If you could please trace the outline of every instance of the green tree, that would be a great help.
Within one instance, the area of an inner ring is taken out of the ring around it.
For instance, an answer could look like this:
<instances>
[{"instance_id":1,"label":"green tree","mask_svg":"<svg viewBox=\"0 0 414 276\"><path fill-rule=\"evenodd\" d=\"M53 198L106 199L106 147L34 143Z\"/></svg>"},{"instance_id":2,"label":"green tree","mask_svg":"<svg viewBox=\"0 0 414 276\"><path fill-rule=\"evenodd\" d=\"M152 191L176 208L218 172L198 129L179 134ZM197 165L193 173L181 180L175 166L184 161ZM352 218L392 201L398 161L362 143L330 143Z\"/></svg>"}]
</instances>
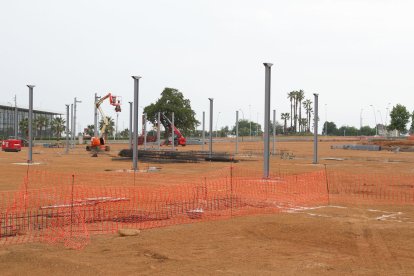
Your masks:
<instances>
[{"instance_id":1,"label":"green tree","mask_svg":"<svg viewBox=\"0 0 414 276\"><path fill-rule=\"evenodd\" d=\"M58 140L61 138L61 133L66 129L65 125L65 121L63 118L59 117L56 117L51 120L51 131L55 133Z\"/></svg>"},{"instance_id":2,"label":"green tree","mask_svg":"<svg viewBox=\"0 0 414 276\"><path fill-rule=\"evenodd\" d=\"M106 118L108 119L108 124L105 129L103 135L104 133L105 139L109 136L112 136L114 132L115 128L115 124L113 119L112 118L107 116ZM102 118L99 123L100 130L102 128L104 124L104 120Z\"/></svg>"},{"instance_id":3,"label":"green tree","mask_svg":"<svg viewBox=\"0 0 414 276\"><path fill-rule=\"evenodd\" d=\"M259 134L258 132L257 135L261 135L262 134L261 125L254 122L243 119L241 120L239 120L239 136L249 136L250 134L250 124L251 126L252 133L256 132L257 128L259 130ZM234 126L231 131L233 133L235 133L236 129L236 126Z\"/></svg>"},{"instance_id":4,"label":"green tree","mask_svg":"<svg viewBox=\"0 0 414 276\"><path fill-rule=\"evenodd\" d=\"M152 124L156 125L157 113L159 112L164 113L170 119L173 111L174 113L174 123L177 128L185 135L192 131L194 131L199 122L195 117L195 112L191 109L191 105L190 100L184 98L183 94L179 90L172 88L165 88L161 94L161 96L156 102L149 105L144 108L144 113L146 113L148 119Z\"/></svg>"},{"instance_id":5,"label":"green tree","mask_svg":"<svg viewBox=\"0 0 414 276\"><path fill-rule=\"evenodd\" d=\"M286 133L287 129L287 121L291 118L289 113L281 113L281 118L284 122L284 131L282 132Z\"/></svg>"},{"instance_id":6,"label":"green tree","mask_svg":"<svg viewBox=\"0 0 414 276\"><path fill-rule=\"evenodd\" d=\"M388 130L396 130L400 132L401 133L405 133L406 131L406 126L409 121L410 117L410 114L406 107L400 104L396 104L398 105L394 106L390 114L391 121L388 127Z\"/></svg>"},{"instance_id":7,"label":"green tree","mask_svg":"<svg viewBox=\"0 0 414 276\"><path fill-rule=\"evenodd\" d=\"M42 130L48 126L48 120L45 116L41 115L40 115L35 118L34 122L36 129L37 136L39 136L39 132L37 132L39 129L40 133L40 138L42 138Z\"/></svg>"},{"instance_id":8,"label":"green tree","mask_svg":"<svg viewBox=\"0 0 414 276\"><path fill-rule=\"evenodd\" d=\"M28 118L23 118L25 119L20 120L19 125L20 130L22 134L26 137L28 137Z\"/></svg>"},{"instance_id":9,"label":"green tree","mask_svg":"<svg viewBox=\"0 0 414 276\"><path fill-rule=\"evenodd\" d=\"M327 135L325 134L332 135L337 135L338 131L336 124L334 122L330 122L326 121L323 125L323 128L322 135Z\"/></svg>"},{"instance_id":10,"label":"green tree","mask_svg":"<svg viewBox=\"0 0 414 276\"><path fill-rule=\"evenodd\" d=\"M414 132L414 110L413 113L411 115L411 121L410 134L413 134Z\"/></svg>"},{"instance_id":11,"label":"green tree","mask_svg":"<svg viewBox=\"0 0 414 276\"><path fill-rule=\"evenodd\" d=\"M92 137L94 136L94 132L95 126L93 125L87 125L87 128L85 130L85 134L90 136Z\"/></svg>"},{"instance_id":12,"label":"green tree","mask_svg":"<svg viewBox=\"0 0 414 276\"><path fill-rule=\"evenodd\" d=\"M364 126L362 127L361 127L360 131L360 135L363 136L372 136L376 134L376 129L374 128L372 128L368 126Z\"/></svg>"},{"instance_id":13,"label":"green tree","mask_svg":"<svg viewBox=\"0 0 414 276\"><path fill-rule=\"evenodd\" d=\"M122 139L129 138L129 129L127 128L123 130L119 133L119 134ZM150 135L149 131L148 134L149 135Z\"/></svg>"}]
</instances>

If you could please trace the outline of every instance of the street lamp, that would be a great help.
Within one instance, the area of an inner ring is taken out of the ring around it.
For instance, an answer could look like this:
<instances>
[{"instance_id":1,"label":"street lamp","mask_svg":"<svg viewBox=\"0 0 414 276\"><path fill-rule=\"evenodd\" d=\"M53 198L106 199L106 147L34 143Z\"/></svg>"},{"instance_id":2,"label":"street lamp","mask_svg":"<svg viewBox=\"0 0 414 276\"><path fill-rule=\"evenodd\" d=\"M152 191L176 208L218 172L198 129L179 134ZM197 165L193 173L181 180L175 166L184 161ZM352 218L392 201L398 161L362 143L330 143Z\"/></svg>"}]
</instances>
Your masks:
<instances>
[{"instance_id":1,"label":"street lamp","mask_svg":"<svg viewBox=\"0 0 414 276\"><path fill-rule=\"evenodd\" d=\"M375 108L372 104L370 105L373 109L375 124L376 136L378 136L378 130L376 116Z\"/></svg>"}]
</instances>

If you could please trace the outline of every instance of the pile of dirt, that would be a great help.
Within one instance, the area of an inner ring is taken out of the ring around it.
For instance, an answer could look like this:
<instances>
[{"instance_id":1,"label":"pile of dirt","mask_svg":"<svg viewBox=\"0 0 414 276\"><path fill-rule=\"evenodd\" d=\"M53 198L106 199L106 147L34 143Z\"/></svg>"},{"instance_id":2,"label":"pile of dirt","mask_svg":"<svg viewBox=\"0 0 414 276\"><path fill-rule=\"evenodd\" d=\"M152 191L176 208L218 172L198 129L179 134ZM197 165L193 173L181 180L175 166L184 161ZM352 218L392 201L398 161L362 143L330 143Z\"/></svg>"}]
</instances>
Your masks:
<instances>
[{"instance_id":1,"label":"pile of dirt","mask_svg":"<svg viewBox=\"0 0 414 276\"><path fill-rule=\"evenodd\" d=\"M362 141L361 140L360 144L365 145L376 145L381 146L382 151L383 150L393 151L410 152L414 152L414 140L410 140L392 139L372 139L374 140Z\"/></svg>"}]
</instances>

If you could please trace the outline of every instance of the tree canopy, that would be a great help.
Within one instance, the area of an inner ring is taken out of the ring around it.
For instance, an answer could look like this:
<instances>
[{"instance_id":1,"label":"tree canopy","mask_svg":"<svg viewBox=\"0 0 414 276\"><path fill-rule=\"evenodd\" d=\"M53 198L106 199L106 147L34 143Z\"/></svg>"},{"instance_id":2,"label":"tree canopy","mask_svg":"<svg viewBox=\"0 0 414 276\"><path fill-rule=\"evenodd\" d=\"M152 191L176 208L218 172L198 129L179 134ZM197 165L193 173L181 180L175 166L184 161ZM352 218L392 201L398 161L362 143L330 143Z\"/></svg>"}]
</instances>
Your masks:
<instances>
[{"instance_id":1,"label":"tree canopy","mask_svg":"<svg viewBox=\"0 0 414 276\"><path fill-rule=\"evenodd\" d=\"M172 112L174 112L174 124L183 134L187 134L191 131L195 130L196 126L199 125L199 121L195 117L195 112L191 108L190 100L184 98L184 95L178 90L174 88L165 88L161 94L161 96L156 102L149 105L144 108L144 113L147 113L147 118L154 126L157 122L157 113L159 112L164 113L170 120L172 116Z\"/></svg>"},{"instance_id":2,"label":"tree canopy","mask_svg":"<svg viewBox=\"0 0 414 276\"><path fill-rule=\"evenodd\" d=\"M391 122L388 127L389 130L396 130L402 133L406 132L406 126L409 121L410 117L410 113L405 106L404 106L400 104L396 104L398 105L394 106L390 114L391 120Z\"/></svg>"}]
</instances>

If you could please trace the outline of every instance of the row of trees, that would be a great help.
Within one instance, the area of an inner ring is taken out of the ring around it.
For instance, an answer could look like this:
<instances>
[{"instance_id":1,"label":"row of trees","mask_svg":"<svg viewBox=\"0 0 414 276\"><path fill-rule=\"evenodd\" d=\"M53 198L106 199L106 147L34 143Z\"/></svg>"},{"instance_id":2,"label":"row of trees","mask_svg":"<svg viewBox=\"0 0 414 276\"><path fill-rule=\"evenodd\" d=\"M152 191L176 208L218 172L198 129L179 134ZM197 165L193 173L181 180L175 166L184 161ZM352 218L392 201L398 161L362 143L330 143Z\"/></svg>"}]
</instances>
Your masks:
<instances>
[{"instance_id":1,"label":"row of trees","mask_svg":"<svg viewBox=\"0 0 414 276\"><path fill-rule=\"evenodd\" d=\"M35 136L38 137L43 138L46 131L49 127L52 133L56 138L60 139L61 137L62 132L66 129L65 125L65 121L64 119L60 117L56 117L52 118L53 119L49 121L47 117L42 115L38 116L34 119L33 124L35 132ZM28 128L28 118L23 118L25 119L20 120L19 125L20 130L22 134L27 134Z\"/></svg>"}]
</instances>

